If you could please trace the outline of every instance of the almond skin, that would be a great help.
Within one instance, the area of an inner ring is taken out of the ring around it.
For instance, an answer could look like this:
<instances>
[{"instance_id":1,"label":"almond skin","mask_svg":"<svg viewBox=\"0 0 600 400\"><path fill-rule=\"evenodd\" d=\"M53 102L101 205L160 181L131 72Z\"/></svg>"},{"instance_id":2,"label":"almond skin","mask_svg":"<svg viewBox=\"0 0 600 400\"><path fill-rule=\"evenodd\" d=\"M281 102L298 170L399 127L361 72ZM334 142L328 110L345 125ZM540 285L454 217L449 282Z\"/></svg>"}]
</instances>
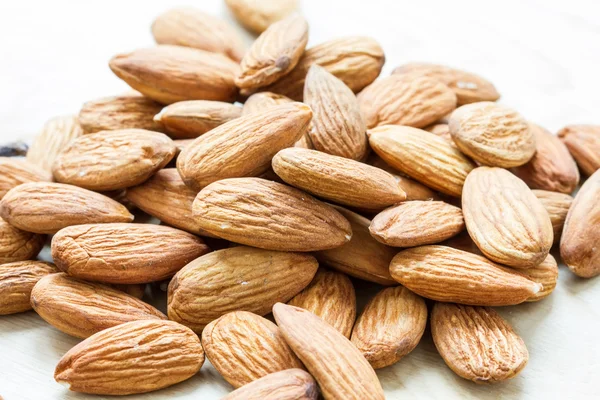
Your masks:
<instances>
[{"instance_id":1,"label":"almond skin","mask_svg":"<svg viewBox=\"0 0 600 400\"><path fill-rule=\"evenodd\" d=\"M554 236L554 243L558 243L560 239L567 214L574 199L570 195L562 193L539 190L531 190L540 201L546 210L550 218L552 224Z\"/></svg>"},{"instance_id":2,"label":"almond skin","mask_svg":"<svg viewBox=\"0 0 600 400\"><path fill-rule=\"evenodd\" d=\"M251 312L241 311L236 311L224 315L207 325L202 332L202 345L210 362L229 383L236 388L240 387L272 373L292 368L303 368L303 365L288 346L276 325L272 322Z\"/></svg>"},{"instance_id":3,"label":"almond skin","mask_svg":"<svg viewBox=\"0 0 600 400\"><path fill-rule=\"evenodd\" d=\"M0 199L2 199L9 190L23 183L45 181L52 181L52 176L50 173L34 164L22 159L7 157L0 157Z\"/></svg>"},{"instance_id":4,"label":"almond skin","mask_svg":"<svg viewBox=\"0 0 600 400\"><path fill-rule=\"evenodd\" d=\"M400 247L410 247L422 245L439 243L461 232L465 226L461 209L441 201L409 201L389 208L376 215L372 221L368 231L378 241L389 246Z\"/></svg>"},{"instance_id":5,"label":"almond skin","mask_svg":"<svg viewBox=\"0 0 600 400\"><path fill-rule=\"evenodd\" d=\"M272 161L273 170L287 183L314 195L343 205L371 210L380 210L392 204L405 200L407 196L398 186L393 176L382 170L363 163L345 158L327 154L319 151L299 148L290 148L282 150L276 154Z\"/></svg>"},{"instance_id":6,"label":"almond skin","mask_svg":"<svg viewBox=\"0 0 600 400\"><path fill-rule=\"evenodd\" d=\"M57 158L53 166L53 175L58 182L70 184L96 191L106 191L122 189L139 184L145 181L157 171L162 168L174 157L176 150L175 143L164 134L140 129L125 129L127 130L104 131L83 136L72 141Z\"/></svg>"},{"instance_id":7,"label":"almond skin","mask_svg":"<svg viewBox=\"0 0 600 400\"><path fill-rule=\"evenodd\" d=\"M471 172L465 182L462 199L463 214L469 234L486 257L499 263L517 268L529 268L541 263L548 254L553 242L553 227L547 212L542 204L525 183L506 170L501 168L479 167Z\"/></svg>"},{"instance_id":8,"label":"almond skin","mask_svg":"<svg viewBox=\"0 0 600 400\"><path fill-rule=\"evenodd\" d=\"M600 171L596 171L587 180L579 190L568 212L565 222L560 243L560 254L563 260L570 270L578 276L585 278L593 277L600 274L600 248L598 244L600 240L600 231L598 227L600 220L600 203L598 199L600 195Z\"/></svg>"},{"instance_id":9,"label":"almond skin","mask_svg":"<svg viewBox=\"0 0 600 400\"><path fill-rule=\"evenodd\" d=\"M61 230L53 237L51 247L53 259L60 269L77 278L105 283L128 284L147 283L169 278L189 262L210 251L202 240L191 234L169 227L151 224L129 224L115 223L113 224L95 224L72 226Z\"/></svg>"},{"instance_id":10,"label":"almond skin","mask_svg":"<svg viewBox=\"0 0 600 400\"><path fill-rule=\"evenodd\" d=\"M527 302L533 302L538 301L548 296L552 293L556 286L559 273L557 262L553 256L549 254L545 260L535 267L528 269L522 272L531 280L542 284L543 288L537 293L528 299Z\"/></svg>"},{"instance_id":11,"label":"almond skin","mask_svg":"<svg viewBox=\"0 0 600 400\"><path fill-rule=\"evenodd\" d=\"M41 182L34 182L20 185L7 193L0 203L0 217L15 227L30 232L52 234L67 226L91 223L130 222L134 219L125 206L101 194L74 186L59 183Z\"/></svg>"},{"instance_id":12,"label":"almond skin","mask_svg":"<svg viewBox=\"0 0 600 400\"><path fill-rule=\"evenodd\" d=\"M257 112L260 112L277 105L293 102L293 100L285 96L279 94L268 92L259 92L250 96L246 101L243 106L242 115L246 115Z\"/></svg>"},{"instance_id":13,"label":"almond skin","mask_svg":"<svg viewBox=\"0 0 600 400\"><path fill-rule=\"evenodd\" d=\"M121 291L102 284L88 282L69 276L63 272L46 276L37 282L31 293L31 306L44 320L56 328L69 335L81 338L86 338L102 330L130 321L152 319L166 319L165 315L150 305Z\"/></svg>"},{"instance_id":14,"label":"almond skin","mask_svg":"<svg viewBox=\"0 0 600 400\"><path fill-rule=\"evenodd\" d=\"M349 339L356 316L356 296L353 284L347 276L342 273L320 269L315 276L309 286L304 289L290 300L287 304L297 307L305 309L316 315L336 329Z\"/></svg>"},{"instance_id":15,"label":"almond skin","mask_svg":"<svg viewBox=\"0 0 600 400\"><path fill-rule=\"evenodd\" d=\"M596 170L600 169L600 126L596 125L569 125L560 130L557 135L564 143L584 174L588 176L592 175Z\"/></svg>"},{"instance_id":16,"label":"almond skin","mask_svg":"<svg viewBox=\"0 0 600 400\"><path fill-rule=\"evenodd\" d=\"M438 301L487 306L501 306L517 304L521 303L537 293L542 289L541 285L530 280L520 273L492 262L483 257L450 247L435 245L430 245L403 250L395 256L390 265L390 272L393 278L407 288L423 297Z\"/></svg>"},{"instance_id":17,"label":"almond skin","mask_svg":"<svg viewBox=\"0 0 600 400\"><path fill-rule=\"evenodd\" d=\"M113 395L123 395L148 392L161 389L191 378L199 371L204 361L204 353L198 337L189 329L173 321L159 320L146 320L129 322L98 332L75 346L62 357L55 370L54 377L56 381L67 385L71 391L94 394Z\"/></svg>"},{"instance_id":18,"label":"almond skin","mask_svg":"<svg viewBox=\"0 0 600 400\"><path fill-rule=\"evenodd\" d=\"M454 304L436 303L433 309L431 319L431 329L434 342L438 351L450 369L462 378L470 380L476 383L494 383L515 377L526 366L529 356L528 352L522 339L517 335L509 324L493 309L486 307L473 307Z\"/></svg>"},{"instance_id":19,"label":"almond skin","mask_svg":"<svg viewBox=\"0 0 600 400\"><path fill-rule=\"evenodd\" d=\"M536 145L535 138L528 124L522 116L510 108L491 102L480 102L462 106L452 113L449 123L450 133L457 147L465 154L482 165L506 168L515 167L525 164L532 158L536 151Z\"/></svg>"},{"instance_id":20,"label":"almond skin","mask_svg":"<svg viewBox=\"0 0 600 400\"><path fill-rule=\"evenodd\" d=\"M325 399L352 399L361 400L385 398L383 390L375 372L368 362L353 344L337 330L310 312L297 307L277 303L273 308L274 317L287 343L300 359L317 382Z\"/></svg>"},{"instance_id":21,"label":"almond skin","mask_svg":"<svg viewBox=\"0 0 600 400\"><path fill-rule=\"evenodd\" d=\"M180 322L199 333L209 323L227 313L234 311L249 311L259 315L266 315L274 304L280 301L287 301L307 286L317 271L318 263L312 256L305 254L270 251L242 246L238 246L213 252L197 259L190 263L178 272L171 281L168 288L168 314L170 319Z\"/></svg>"},{"instance_id":22,"label":"almond skin","mask_svg":"<svg viewBox=\"0 0 600 400\"><path fill-rule=\"evenodd\" d=\"M3 263L0 266L0 315L7 315L27 311L32 308L30 300L31 292L35 285L39 280L47 275L59 272L57 268L51 263L36 261L21 261L17 262Z\"/></svg>"},{"instance_id":23,"label":"almond skin","mask_svg":"<svg viewBox=\"0 0 600 400\"><path fill-rule=\"evenodd\" d=\"M45 235L38 234L24 231L15 227L4 220L0 218L0 264L8 263L27 260L35 258L39 253L44 245L46 239Z\"/></svg>"},{"instance_id":24,"label":"almond skin","mask_svg":"<svg viewBox=\"0 0 600 400\"><path fill-rule=\"evenodd\" d=\"M226 4L238 22L248 29L258 34L263 32L274 23L284 18L295 11L298 7L298 0L281 0L275 1L253 0L225 0Z\"/></svg>"},{"instance_id":25,"label":"almond skin","mask_svg":"<svg viewBox=\"0 0 600 400\"><path fill-rule=\"evenodd\" d=\"M300 369L294 368L269 374L234 391L221 399L224 400L281 400L285 399L304 400L317 400L318 396L318 388L316 383L310 374Z\"/></svg>"},{"instance_id":26,"label":"almond skin","mask_svg":"<svg viewBox=\"0 0 600 400\"><path fill-rule=\"evenodd\" d=\"M187 100L202 100L233 101L238 93L234 83L234 77L238 74L239 68L238 64L223 55L185 47L166 45L159 45L152 48L140 49L129 53L119 54L111 59L109 65L112 71L134 89L148 97L160 103L167 104Z\"/></svg>"},{"instance_id":27,"label":"almond skin","mask_svg":"<svg viewBox=\"0 0 600 400\"><path fill-rule=\"evenodd\" d=\"M52 167L55 159L66 146L75 138L81 136L83 132L76 116L63 116L53 118L45 123L42 129L35 138L32 143L27 152L26 159L29 163L35 164L47 171L51 172Z\"/></svg>"},{"instance_id":28,"label":"almond skin","mask_svg":"<svg viewBox=\"0 0 600 400\"><path fill-rule=\"evenodd\" d=\"M250 176L258 176L267 170L270 166L272 157L281 149L292 146L307 130L313 112L305 105L298 103L288 103L268 109L263 112L252 114L233 120L218 127L196 139L192 144L183 149L177 159L177 168L185 183L194 189L199 190L213 182L227 178Z\"/></svg>"},{"instance_id":29,"label":"almond skin","mask_svg":"<svg viewBox=\"0 0 600 400\"><path fill-rule=\"evenodd\" d=\"M257 178L236 178L218 181L204 188L197 196L193 204L193 214L201 228L221 238L242 244L271 250L290 251L315 251L333 248L343 245L351 239L352 234L349 222L338 212L330 206L297 189L279 183Z\"/></svg>"},{"instance_id":30,"label":"almond skin","mask_svg":"<svg viewBox=\"0 0 600 400\"><path fill-rule=\"evenodd\" d=\"M396 363L415 348L423 335L427 322L427 307L423 299L402 286L398 286L381 290L368 302L353 328L351 341L356 346L375 369L382 368Z\"/></svg>"}]
</instances>

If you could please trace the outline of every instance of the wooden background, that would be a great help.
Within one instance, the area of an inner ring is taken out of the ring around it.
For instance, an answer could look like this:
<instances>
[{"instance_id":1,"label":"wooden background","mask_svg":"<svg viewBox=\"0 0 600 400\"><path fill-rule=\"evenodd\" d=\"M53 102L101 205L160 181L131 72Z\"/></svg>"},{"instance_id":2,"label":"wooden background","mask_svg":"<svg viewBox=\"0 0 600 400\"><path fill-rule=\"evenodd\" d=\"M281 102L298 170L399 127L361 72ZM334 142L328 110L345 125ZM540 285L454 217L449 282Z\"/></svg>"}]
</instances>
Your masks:
<instances>
[{"instance_id":1,"label":"wooden background","mask_svg":"<svg viewBox=\"0 0 600 400\"><path fill-rule=\"evenodd\" d=\"M460 67L481 74L495 83L502 95L501 102L519 110L529 119L554 131L569 123L600 123L600 8L598 0L545 1L541 0L461 1L303 0L303 11L311 26L309 46L343 35L371 35L383 45L387 60L383 74L387 75L396 65L410 61L432 61ZM152 45L149 27L154 17L174 3L164 0L126 0L93 2L20 0L0 2L0 40L2 53L0 65L0 141L30 140L47 118L57 115L76 113L84 101L124 91L128 88L109 71L107 63L111 56L119 52ZM553 295L542 302L499 309L526 341L531 361L518 378L493 386L479 386L458 378L445 365L435 350L428 332L415 351L395 365L377 372L389 398L461 398L506 399L600 398L600 388L596 382L600 375L600 281L577 279L564 266L560 268L559 284ZM53 381L53 370L60 357L78 341L50 327L32 312L0 318L0 395L7 399L73 399L102 398L71 393ZM217 399L232 389L207 362L198 375L186 382L155 393L128 397L132 399ZM229 18L221 0L175 2L192 4L209 12ZM164 298L155 301L164 305Z\"/></svg>"}]
</instances>

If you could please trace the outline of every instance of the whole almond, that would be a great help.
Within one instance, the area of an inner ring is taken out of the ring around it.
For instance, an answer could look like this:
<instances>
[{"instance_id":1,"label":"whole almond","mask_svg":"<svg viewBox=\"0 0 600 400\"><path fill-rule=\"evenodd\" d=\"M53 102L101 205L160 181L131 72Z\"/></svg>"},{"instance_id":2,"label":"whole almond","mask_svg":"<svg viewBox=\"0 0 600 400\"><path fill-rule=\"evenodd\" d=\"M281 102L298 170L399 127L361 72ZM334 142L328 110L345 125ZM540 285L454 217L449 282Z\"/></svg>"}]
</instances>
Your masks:
<instances>
[{"instance_id":1,"label":"whole almond","mask_svg":"<svg viewBox=\"0 0 600 400\"><path fill-rule=\"evenodd\" d=\"M165 315L150 305L121 291L102 284L86 282L63 273L49 275L39 280L31 292L31 304L34 310L47 322L64 333L81 338L86 338L102 330L130 321L152 319L166 319Z\"/></svg>"},{"instance_id":2,"label":"whole almond","mask_svg":"<svg viewBox=\"0 0 600 400\"><path fill-rule=\"evenodd\" d=\"M368 164L383 170L391 174L395 179L400 189L406 193L406 201L419 200L434 200L438 198L438 195L432 190L426 186L416 181L409 178L393 168L375 153L371 153L367 161Z\"/></svg>"},{"instance_id":3,"label":"whole almond","mask_svg":"<svg viewBox=\"0 0 600 400\"><path fill-rule=\"evenodd\" d=\"M337 330L309 311L296 307L278 303L273 308L274 317L287 343L300 359L317 382L325 399L350 399L354 400L385 399L384 393L375 371L357 348Z\"/></svg>"},{"instance_id":4,"label":"whole almond","mask_svg":"<svg viewBox=\"0 0 600 400\"><path fill-rule=\"evenodd\" d=\"M0 202L0 217L15 227L30 232L52 234L67 226L91 223L130 222L134 219L125 206L101 194L67 184L44 182L33 182L23 184L10 190Z\"/></svg>"},{"instance_id":5,"label":"whole almond","mask_svg":"<svg viewBox=\"0 0 600 400\"><path fill-rule=\"evenodd\" d=\"M52 176L49 172L30 162L22 159L7 157L0 157L0 199L2 199L9 190L23 183L45 181L52 181Z\"/></svg>"},{"instance_id":6,"label":"whole almond","mask_svg":"<svg viewBox=\"0 0 600 400\"><path fill-rule=\"evenodd\" d=\"M319 269L309 286L304 289L290 300L287 304L307 310L318 316L323 320L342 333L345 337L349 338L356 318L356 296L353 284L347 276L338 272L323 269Z\"/></svg>"},{"instance_id":7,"label":"whole almond","mask_svg":"<svg viewBox=\"0 0 600 400\"><path fill-rule=\"evenodd\" d=\"M317 271L318 263L312 256L305 254L271 251L242 246L238 246L213 252L194 260L178 272L171 281L168 288L168 314L170 319L180 322L199 333L206 325L225 314L234 311L249 311L259 315L267 315L275 303L288 301L308 285Z\"/></svg>"},{"instance_id":8,"label":"whole almond","mask_svg":"<svg viewBox=\"0 0 600 400\"><path fill-rule=\"evenodd\" d=\"M226 4L238 22L248 29L259 34L263 32L274 23L284 18L295 11L298 7L298 0L280 0L276 1L266 0L225 0Z\"/></svg>"},{"instance_id":9,"label":"whole almond","mask_svg":"<svg viewBox=\"0 0 600 400\"><path fill-rule=\"evenodd\" d=\"M493 309L485 307L474 307L452 304L436 303L433 309L431 317L431 331L436 348L450 369L462 378L470 380L476 383L495 383L515 377L526 365L529 357L527 349L522 339L517 335L509 324Z\"/></svg>"},{"instance_id":10,"label":"whole almond","mask_svg":"<svg viewBox=\"0 0 600 400\"><path fill-rule=\"evenodd\" d=\"M277 372L267 375L240 388L223 397L222 400L281 400L285 399L304 400L317 400L318 396L318 388L316 383L310 374L303 370L295 368Z\"/></svg>"},{"instance_id":11,"label":"whole almond","mask_svg":"<svg viewBox=\"0 0 600 400\"><path fill-rule=\"evenodd\" d=\"M351 239L352 233L349 222L332 207L315 199L306 193L279 183L257 178L224 179L213 183L202 190L195 199L192 212L201 228L221 238L242 244L271 250L292 251L313 251L329 249L343 245Z\"/></svg>"},{"instance_id":12,"label":"whole almond","mask_svg":"<svg viewBox=\"0 0 600 400\"><path fill-rule=\"evenodd\" d=\"M218 372L236 389L269 374L292 368L303 368L302 364L285 342L277 326L272 322L258 315L244 311L236 311L224 315L208 324L202 332L202 343L206 356Z\"/></svg>"},{"instance_id":13,"label":"whole almond","mask_svg":"<svg viewBox=\"0 0 600 400\"><path fill-rule=\"evenodd\" d=\"M86 102L82 107L79 113L79 122L85 134L103 131L126 129L142 129L154 131L163 131L162 127L153 120L154 116L161 111L162 106L154 101L135 92L117 96L105 97Z\"/></svg>"},{"instance_id":14,"label":"whole almond","mask_svg":"<svg viewBox=\"0 0 600 400\"><path fill-rule=\"evenodd\" d=\"M404 126L386 125L369 130L369 142L374 151L387 163L392 167L406 174L431 188L455 197L461 196L464 182L470 171L476 166L455 148L443 139L431 133L418 129Z\"/></svg>"},{"instance_id":15,"label":"whole almond","mask_svg":"<svg viewBox=\"0 0 600 400\"><path fill-rule=\"evenodd\" d=\"M558 136L564 143L584 174L588 176L592 175L596 170L600 169L600 125L569 125L558 131Z\"/></svg>"},{"instance_id":16,"label":"whole almond","mask_svg":"<svg viewBox=\"0 0 600 400\"><path fill-rule=\"evenodd\" d=\"M592 277L600 274L600 249L598 245L600 238L600 231L597 226L600 219L600 203L598 199L600 195L600 169L590 176L580 189L575 198L568 212L565 222L560 243L560 254L563 260L570 270L578 276L586 278Z\"/></svg>"},{"instance_id":17,"label":"whole almond","mask_svg":"<svg viewBox=\"0 0 600 400\"><path fill-rule=\"evenodd\" d=\"M229 178L260 175L270 167L272 157L280 150L291 146L307 131L312 115L310 108L300 103L288 103L271 108L259 113L255 113L233 120L218 127L198 138L181 152L177 159L177 168L185 183L192 188L199 190L211 183L222 179Z\"/></svg>"},{"instance_id":18,"label":"whole almond","mask_svg":"<svg viewBox=\"0 0 600 400\"><path fill-rule=\"evenodd\" d=\"M75 138L81 136L83 132L76 116L62 116L56 117L46 122L41 130L33 141L27 152L26 160L31 163L37 165L43 169L50 172L55 159L60 152Z\"/></svg>"},{"instance_id":19,"label":"whole almond","mask_svg":"<svg viewBox=\"0 0 600 400\"><path fill-rule=\"evenodd\" d=\"M192 7L176 7L161 14L152 22L151 31L157 44L176 45L195 48L224 55L239 63L245 51L241 38L235 30L225 21Z\"/></svg>"},{"instance_id":20,"label":"whole almond","mask_svg":"<svg viewBox=\"0 0 600 400\"><path fill-rule=\"evenodd\" d=\"M558 243L562 234L563 227L569 210L573 201L573 197L567 194L542 190L531 190L540 201L546 210L550 218L552 224L554 236L554 243Z\"/></svg>"},{"instance_id":21,"label":"whole almond","mask_svg":"<svg viewBox=\"0 0 600 400\"><path fill-rule=\"evenodd\" d=\"M462 106L452 113L449 123L450 132L457 147L466 155L483 165L507 168L520 166L528 162L536 152L536 145L535 138L525 119L519 114L510 108L491 102L479 102Z\"/></svg>"},{"instance_id":22,"label":"whole almond","mask_svg":"<svg viewBox=\"0 0 600 400\"><path fill-rule=\"evenodd\" d=\"M542 290L541 290L533 296L526 300L530 302L538 301L548 296L552 293L556 286L559 272L557 262L553 256L549 254L545 260L537 266L528 269L522 272L531 280L542 284Z\"/></svg>"},{"instance_id":23,"label":"whole almond","mask_svg":"<svg viewBox=\"0 0 600 400\"><path fill-rule=\"evenodd\" d=\"M165 134L139 129L124 129L126 130L104 131L82 136L74 140L56 158L53 168L54 177L58 182L70 184L96 191L106 191L122 189L142 183L152 176L155 172L162 168L174 157L176 150L174 143Z\"/></svg>"},{"instance_id":24,"label":"whole almond","mask_svg":"<svg viewBox=\"0 0 600 400\"><path fill-rule=\"evenodd\" d=\"M229 101L234 100L237 94L234 79L239 70L238 64L230 59L223 55L185 47L166 45L159 45L152 48L141 49L115 56L110 61L109 65L112 71L134 89L156 101L166 104L187 100L206 100Z\"/></svg>"},{"instance_id":25,"label":"whole almond","mask_svg":"<svg viewBox=\"0 0 600 400\"><path fill-rule=\"evenodd\" d=\"M397 286L383 289L368 302L358 319L352 332L351 342L356 346L375 369L382 368L396 363L415 348L423 335L427 322L427 307L423 299L402 286Z\"/></svg>"},{"instance_id":26,"label":"whole almond","mask_svg":"<svg viewBox=\"0 0 600 400\"><path fill-rule=\"evenodd\" d=\"M164 127L171 137L179 139L195 138L225 123L240 117L243 109L230 103L204 100L197 100L193 101L183 101L172 104L162 109L153 119Z\"/></svg>"},{"instance_id":27,"label":"whole almond","mask_svg":"<svg viewBox=\"0 0 600 400\"><path fill-rule=\"evenodd\" d=\"M39 280L47 275L56 273L58 270L53 264L39 261L20 261L18 262L2 263L0 266L0 315L7 315L27 311L32 309L30 299L32 289Z\"/></svg>"},{"instance_id":28,"label":"whole almond","mask_svg":"<svg viewBox=\"0 0 600 400\"><path fill-rule=\"evenodd\" d=\"M257 92L259 93L252 94L246 101L243 106L242 113L244 116L252 113L265 111L266 109L282 104L293 102L293 100L285 96L279 94L268 92Z\"/></svg>"},{"instance_id":29,"label":"whole almond","mask_svg":"<svg viewBox=\"0 0 600 400\"><path fill-rule=\"evenodd\" d=\"M479 167L472 171L468 176L464 186L462 201L463 214L468 232L485 256L496 262L516 268L529 268L541 263L548 254L553 242L553 227L547 212L542 204L525 183L506 170L501 168Z\"/></svg>"},{"instance_id":30,"label":"whole almond","mask_svg":"<svg viewBox=\"0 0 600 400\"><path fill-rule=\"evenodd\" d=\"M520 273L492 262L483 257L464 251L445 246L429 245L403 250L395 256L390 265L390 272L393 278L407 288L423 297L438 301L487 306L500 306L517 304L521 303L537 293L542 289L542 285L528 279Z\"/></svg>"},{"instance_id":31,"label":"whole almond","mask_svg":"<svg viewBox=\"0 0 600 400\"><path fill-rule=\"evenodd\" d=\"M433 79L400 75L392 75L375 82L366 88L358 95L358 99L362 113L368 128L372 128L382 125L402 125L421 128L433 123L456 108L456 95L446 86Z\"/></svg>"},{"instance_id":32,"label":"whole almond","mask_svg":"<svg viewBox=\"0 0 600 400\"><path fill-rule=\"evenodd\" d=\"M515 168L513 172L527 184L532 189L539 189L571 194L579 183L579 172L576 164L564 143L557 137L545 129L538 125L530 123L530 128L536 141L536 152L529 162L521 166Z\"/></svg>"},{"instance_id":33,"label":"whole almond","mask_svg":"<svg viewBox=\"0 0 600 400\"><path fill-rule=\"evenodd\" d=\"M52 258L60 269L75 277L87 280L119 284L132 284L152 282L170 277L192 260L208 252L209 248L197 236L169 227L151 224L131 224L113 223L111 224L94 224L73 226L60 230L52 239Z\"/></svg>"},{"instance_id":34,"label":"whole almond","mask_svg":"<svg viewBox=\"0 0 600 400\"><path fill-rule=\"evenodd\" d=\"M204 361L204 353L198 337L189 329L173 321L159 320L146 320L129 322L98 332L75 346L62 357L55 370L54 377L57 382L67 385L70 390L84 393L110 395L122 395L149 392L167 387L192 377L199 371Z\"/></svg>"},{"instance_id":35,"label":"whole almond","mask_svg":"<svg viewBox=\"0 0 600 400\"><path fill-rule=\"evenodd\" d=\"M360 162L328 154L318 151L299 148L289 148L282 150L276 154L272 161L273 171L287 183L314 195L340 204L370 210L380 210L390 205L407 199L405 193L401 190L393 176L382 170Z\"/></svg>"},{"instance_id":36,"label":"whole almond","mask_svg":"<svg viewBox=\"0 0 600 400\"><path fill-rule=\"evenodd\" d=\"M9 263L19 261L29 260L35 258L41 250L44 245L46 239L45 235L38 234L24 231L8 223L0 217L0 264Z\"/></svg>"}]
</instances>

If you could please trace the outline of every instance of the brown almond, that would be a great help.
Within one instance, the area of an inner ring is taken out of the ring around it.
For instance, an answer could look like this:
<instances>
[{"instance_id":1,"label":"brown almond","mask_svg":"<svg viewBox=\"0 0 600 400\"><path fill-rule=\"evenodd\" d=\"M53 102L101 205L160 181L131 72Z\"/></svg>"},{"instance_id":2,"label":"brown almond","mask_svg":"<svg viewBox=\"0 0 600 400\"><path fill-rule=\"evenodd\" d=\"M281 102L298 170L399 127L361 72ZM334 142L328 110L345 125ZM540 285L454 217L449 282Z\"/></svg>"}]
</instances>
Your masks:
<instances>
[{"instance_id":1,"label":"brown almond","mask_svg":"<svg viewBox=\"0 0 600 400\"><path fill-rule=\"evenodd\" d=\"M588 176L592 175L596 170L600 169L600 125L568 125L559 131L557 135L564 143L584 174Z\"/></svg>"},{"instance_id":2,"label":"brown almond","mask_svg":"<svg viewBox=\"0 0 600 400\"><path fill-rule=\"evenodd\" d=\"M567 194L542 190L531 190L540 201L546 210L550 218L552 224L554 236L554 243L558 243L562 234L563 227L569 210L573 201L573 197Z\"/></svg>"},{"instance_id":3,"label":"brown almond","mask_svg":"<svg viewBox=\"0 0 600 400\"><path fill-rule=\"evenodd\" d=\"M8 263L27 260L35 258L39 253L44 245L46 239L45 235L38 234L24 231L8 223L0 217L0 264Z\"/></svg>"},{"instance_id":4,"label":"brown almond","mask_svg":"<svg viewBox=\"0 0 600 400\"><path fill-rule=\"evenodd\" d=\"M559 273L557 262L553 256L549 254L545 260L537 266L528 269L522 272L531 280L542 284L542 289L537 293L528 299L527 302L531 302L538 301L548 296L552 293L556 286Z\"/></svg>"},{"instance_id":5,"label":"brown almond","mask_svg":"<svg viewBox=\"0 0 600 400\"><path fill-rule=\"evenodd\" d=\"M45 181L52 181L53 177L49 172L26 160L9 157L0 157L0 199L2 199L9 190L23 183Z\"/></svg>"},{"instance_id":6,"label":"brown almond","mask_svg":"<svg viewBox=\"0 0 600 400\"><path fill-rule=\"evenodd\" d=\"M318 386L310 374L303 370L295 368L277 372L267 375L240 388L223 397L222 400L281 400L285 399L306 400L317 400L318 396Z\"/></svg>"},{"instance_id":7,"label":"brown almond","mask_svg":"<svg viewBox=\"0 0 600 400\"><path fill-rule=\"evenodd\" d=\"M27 152L26 160L31 163L37 165L43 169L50 172L55 159L70 142L75 138L81 136L83 132L76 116L63 116L56 117L46 122L41 130L33 141Z\"/></svg>"},{"instance_id":8,"label":"brown almond","mask_svg":"<svg viewBox=\"0 0 600 400\"><path fill-rule=\"evenodd\" d=\"M276 1L264 0L225 0L226 4L238 22L248 29L258 34L263 32L274 23L286 17L295 11L298 7L298 0L280 0Z\"/></svg>"},{"instance_id":9,"label":"brown almond","mask_svg":"<svg viewBox=\"0 0 600 400\"><path fill-rule=\"evenodd\" d=\"M7 315L27 311L32 308L30 299L32 289L39 280L49 274L53 274L60 271L52 264L38 261L20 261L18 262L2 263L0 266L0 315Z\"/></svg>"}]
</instances>

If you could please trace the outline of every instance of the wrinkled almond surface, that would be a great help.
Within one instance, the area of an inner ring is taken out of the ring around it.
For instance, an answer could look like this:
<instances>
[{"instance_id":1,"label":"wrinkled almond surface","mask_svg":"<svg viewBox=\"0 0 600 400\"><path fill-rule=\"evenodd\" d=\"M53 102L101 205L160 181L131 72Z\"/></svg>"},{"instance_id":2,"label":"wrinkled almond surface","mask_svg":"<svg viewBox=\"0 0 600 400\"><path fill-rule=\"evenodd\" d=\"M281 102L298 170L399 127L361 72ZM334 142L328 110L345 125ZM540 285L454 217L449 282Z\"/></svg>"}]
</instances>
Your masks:
<instances>
[{"instance_id":1,"label":"wrinkled almond surface","mask_svg":"<svg viewBox=\"0 0 600 400\"><path fill-rule=\"evenodd\" d=\"M47 171L41 168L37 165L25 160L21 159L6 157L0 157L0 200L11 189L23 183L43 181L52 181L52 175Z\"/></svg>"},{"instance_id":2,"label":"wrinkled almond surface","mask_svg":"<svg viewBox=\"0 0 600 400\"><path fill-rule=\"evenodd\" d=\"M15 227L4 220L0 217L0 264L32 259L36 257L44 245L46 239L45 235L28 232Z\"/></svg>"},{"instance_id":3,"label":"wrinkled almond surface","mask_svg":"<svg viewBox=\"0 0 600 400\"><path fill-rule=\"evenodd\" d=\"M0 268L0 315L5 315L27 311L32 308L30 299L32 289L39 280L47 275L59 272L57 268L51 263L36 261L20 261L18 262L1 263Z\"/></svg>"},{"instance_id":4,"label":"wrinkled almond surface","mask_svg":"<svg viewBox=\"0 0 600 400\"><path fill-rule=\"evenodd\" d=\"M530 279L543 285L542 290L541 290L533 296L526 300L529 302L538 301L548 296L552 293L556 286L559 272L557 262L553 256L549 254L543 262L536 266L523 271L524 274Z\"/></svg>"},{"instance_id":5,"label":"wrinkled almond surface","mask_svg":"<svg viewBox=\"0 0 600 400\"><path fill-rule=\"evenodd\" d=\"M573 197L567 194L542 190L531 190L540 201L546 210L550 218L552 224L554 235L554 243L558 243L562 234L563 227L569 210L573 201Z\"/></svg>"},{"instance_id":6,"label":"wrinkled almond surface","mask_svg":"<svg viewBox=\"0 0 600 400\"><path fill-rule=\"evenodd\" d=\"M83 132L76 116L62 116L53 118L45 123L42 129L35 138L27 151L26 160L41 167L47 171L51 171L55 159L60 152L75 138L81 136Z\"/></svg>"},{"instance_id":7,"label":"wrinkled almond surface","mask_svg":"<svg viewBox=\"0 0 600 400\"><path fill-rule=\"evenodd\" d=\"M298 0L279 0L275 1L269 0L225 0L226 4L238 22L248 29L259 34L265 31L272 24L284 18L295 11L298 6Z\"/></svg>"},{"instance_id":8,"label":"wrinkled almond surface","mask_svg":"<svg viewBox=\"0 0 600 400\"><path fill-rule=\"evenodd\" d=\"M588 176L592 175L596 170L600 169L600 125L569 125L560 130L558 133L559 138L564 142L571 154L584 174Z\"/></svg>"}]
</instances>

